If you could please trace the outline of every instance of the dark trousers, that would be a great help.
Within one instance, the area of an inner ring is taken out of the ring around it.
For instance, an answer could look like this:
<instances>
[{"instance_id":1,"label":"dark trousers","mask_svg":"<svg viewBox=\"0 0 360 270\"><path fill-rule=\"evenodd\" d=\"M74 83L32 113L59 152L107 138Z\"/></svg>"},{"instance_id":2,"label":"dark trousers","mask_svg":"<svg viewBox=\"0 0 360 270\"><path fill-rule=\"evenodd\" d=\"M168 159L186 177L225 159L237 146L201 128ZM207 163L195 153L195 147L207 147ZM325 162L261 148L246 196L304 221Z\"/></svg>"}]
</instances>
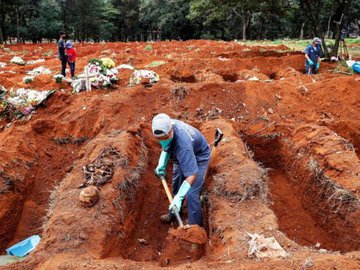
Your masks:
<instances>
[{"instance_id":1,"label":"dark trousers","mask_svg":"<svg viewBox=\"0 0 360 270\"><path fill-rule=\"evenodd\" d=\"M305 67L306 74L310 75L312 74L316 74L317 72L316 66L317 62L313 62L315 63L311 66L306 62Z\"/></svg>"},{"instance_id":2,"label":"dark trousers","mask_svg":"<svg viewBox=\"0 0 360 270\"><path fill-rule=\"evenodd\" d=\"M200 226L204 225L203 224L202 219L202 211L200 198L200 194L202 187L206 171L209 161L206 162L198 163L198 171L196 180L186 195L188 212L188 222L191 226L191 224L196 224ZM173 168L173 175L172 184L173 194L176 195L181 185L185 179L178 164L174 163Z\"/></svg>"},{"instance_id":3,"label":"dark trousers","mask_svg":"<svg viewBox=\"0 0 360 270\"><path fill-rule=\"evenodd\" d=\"M61 62L61 74L65 77L66 77L66 73L65 73L67 62L67 58L65 55L61 60L60 58Z\"/></svg>"},{"instance_id":4,"label":"dark trousers","mask_svg":"<svg viewBox=\"0 0 360 270\"><path fill-rule=\"evenodd\" d=\"M75 75L75 62L68 62L70 69L71 73L71 77L74 77Z\"/></svg>"}]
</instances>

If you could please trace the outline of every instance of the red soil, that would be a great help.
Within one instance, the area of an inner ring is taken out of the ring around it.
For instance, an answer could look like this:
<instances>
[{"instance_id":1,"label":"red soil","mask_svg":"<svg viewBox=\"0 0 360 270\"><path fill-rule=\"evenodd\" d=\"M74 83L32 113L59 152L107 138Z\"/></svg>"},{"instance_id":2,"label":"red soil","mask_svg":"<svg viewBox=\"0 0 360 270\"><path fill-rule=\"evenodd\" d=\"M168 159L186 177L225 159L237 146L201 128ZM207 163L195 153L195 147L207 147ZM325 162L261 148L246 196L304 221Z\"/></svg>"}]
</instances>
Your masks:
<instances>
[{"instance_id":1,"label":"red soil","mask_svg":"<svg viewBox=\"0 0 360 270\"><path fill-rule=\"evenodd\" d=\"M0 145L0 197L0 244L1 250L30 235L41 234L42 240L36 250L23 262L0 269L78 269L157 268L162 254L166 254L168 245L167 236L171 237L176 230L168 234L169 227L160 223L158 217L167 210L168 203L160 182L153 174L160 150L151 135L150 126L152 117L161 111L198 126L211 143L216 126L221 127L226 135L213 160L211 174L207 180L205 194L208 199L206 214L208 239L203 258L195 262L177 265L174 269L192 268L197 269L219 268L224 269L302 269L309 258L316 269L340 268L345 269L360 269L359 234L359 210L355 204L328 204L337 194L329 189L324 193L322 187L314 180L322 178L308 167L310 160L316 160L319 169L332 186L344 189L350 201L356 203L359 199L358 149L360 145L360 113L359 76L348 76L332 72L336 64L322 63L320 74L310 77L303 74L304 57L300 52L284 52L284 47L259 47L241 46L235 42L189 41L152 43L152 50L144 50L148 43L76 44L78 52L77 74L92 57L110 57L118 64L129 63L141 69L155 61L166 61L163 65L151 69L160 74L160 82L147 89L142 86L127 87L130 71L119 72L121 80L113 90L96 90L73 95L68 84L56 84L52 75L59 73L60 65L55 55L46 56L51 50L57 52L54 44L8 46L11 52L0 50L0 61L9 64L4 70L17 72L0 74L0 84L8 88L27 87L21 82L27 71L41 65L51 69L53 74L37 76L31 87L38 90L59 90L27 121L17 120L5 128L6 120L1 120ZM82 208L78 200L80 191L77 187L85 180L81 168L95 160L104 148L114 146L125 160L117 165L112 180L100 188L100 201L92 208ZM291 257L284 259L267 259L258 262L247 257L248 241L246 232L274 236ZM22 67L8 63L16 53L27 61L45 57L45 62ZM343 253L320 252L313 248L318 242L323 249L338 250ZM184 97L175 96L174 86L187 89ZM170 257L180 260L192 254L185 251L181 255ZM268 173L255 162L259 162L272 169ZM261 81L246 81L250 76L257 76ZM71 137L71 141L61 145L61 139ZM215 117L227 120L214 121Z\"/></svg>"}]
</instances>

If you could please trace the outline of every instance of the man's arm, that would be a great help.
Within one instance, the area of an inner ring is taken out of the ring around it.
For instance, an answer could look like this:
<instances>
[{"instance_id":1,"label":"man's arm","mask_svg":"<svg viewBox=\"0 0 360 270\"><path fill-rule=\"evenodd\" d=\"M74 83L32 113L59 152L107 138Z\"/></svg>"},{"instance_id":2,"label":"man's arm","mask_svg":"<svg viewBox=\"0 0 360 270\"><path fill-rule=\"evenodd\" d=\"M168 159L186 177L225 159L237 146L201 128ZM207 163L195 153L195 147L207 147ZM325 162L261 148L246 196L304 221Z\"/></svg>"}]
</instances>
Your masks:
<instances>
[{"instance_id":1,"label":"man's arm","mask_svg":"<svg viewBox=\"0 0 360 270\"><path fill-rule=\"evenodd\" d=\"M197 177L198 167L197 168L196 158L194 153L192 149L189 149L179 152L177 157L179 161L179 165L182 172L185 176L188 175L185 180L180 187L178 193L177 193L169 207L170 210L174 210L174 206L176 206L176 210L179 211L181 210L182 201L183 201L187 193L195 182Z\"/></svg>"},{"instance_id":2,"label":"man's arm","mask_svg":"<svg viewBox=\"0 0 360 270\"><path fill-rule=\"evenodd\" d=\"M195 175L188 176L185 180L186 181L192 186L195 182L197 177L197 174L193 174Z\"/></svg>"}]
</instances>

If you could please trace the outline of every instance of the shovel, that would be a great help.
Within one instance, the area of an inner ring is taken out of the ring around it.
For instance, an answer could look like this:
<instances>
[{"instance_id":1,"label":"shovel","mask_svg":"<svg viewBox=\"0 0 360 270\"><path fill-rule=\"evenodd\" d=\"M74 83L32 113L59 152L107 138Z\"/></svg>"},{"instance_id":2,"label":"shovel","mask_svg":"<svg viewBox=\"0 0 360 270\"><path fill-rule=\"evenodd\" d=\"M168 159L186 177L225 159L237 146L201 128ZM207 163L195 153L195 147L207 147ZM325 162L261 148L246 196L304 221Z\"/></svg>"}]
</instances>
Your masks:
<instances>
[{"instance_id":1,"label":"shovel","mask_svg":"<svg viewBox=\"0 0 360 270\"><path fill-rule=\"evenodd\" d=\"M215 132L214 142L213 143L213 147L211 151L210 158L210 160L204 176L204 179L206 179L208 175L210 166L212 160L215 155L216 151L216 149L218 145L222 139L223 137L223 133L220 128L217 128Z\"/></svg>"},{"instance_id":2,"label":"shovel","mask_svg":"<svg viewBox=\"0 0 360 270\"><path fill-rule=\"evenodd\" d=\"M168 198L170 204L172 203L173 199L172 195L168 187L165 176L161 175L160 174L160 178L166 194ZM180 216L179 211L175 205L173 208L173 211L175 215L180 227L183 227L184 225Z\"/></svg>"}]
</instances>

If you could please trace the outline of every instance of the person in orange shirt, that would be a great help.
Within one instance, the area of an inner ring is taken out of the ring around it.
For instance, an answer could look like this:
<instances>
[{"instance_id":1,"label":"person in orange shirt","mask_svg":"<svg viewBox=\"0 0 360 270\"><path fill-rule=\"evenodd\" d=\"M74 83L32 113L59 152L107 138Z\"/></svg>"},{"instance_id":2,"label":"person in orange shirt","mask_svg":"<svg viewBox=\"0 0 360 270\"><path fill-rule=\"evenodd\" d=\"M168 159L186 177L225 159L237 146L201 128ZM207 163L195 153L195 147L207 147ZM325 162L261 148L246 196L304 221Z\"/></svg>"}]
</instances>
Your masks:
<instances>
[{"instance_id":1,"label":"person in orange shirt","mask_svg":"<svg viewBox=\"0 0 360 270\"><path fill-rule=\"evenodd\" d=\"M67 41L65 47L66 47L66 51L67 59L70 69L71 73L71 77L75 77L75 64L77 56L77 53L75 49L70 41Z\"/></svg>"}]
</instances>

